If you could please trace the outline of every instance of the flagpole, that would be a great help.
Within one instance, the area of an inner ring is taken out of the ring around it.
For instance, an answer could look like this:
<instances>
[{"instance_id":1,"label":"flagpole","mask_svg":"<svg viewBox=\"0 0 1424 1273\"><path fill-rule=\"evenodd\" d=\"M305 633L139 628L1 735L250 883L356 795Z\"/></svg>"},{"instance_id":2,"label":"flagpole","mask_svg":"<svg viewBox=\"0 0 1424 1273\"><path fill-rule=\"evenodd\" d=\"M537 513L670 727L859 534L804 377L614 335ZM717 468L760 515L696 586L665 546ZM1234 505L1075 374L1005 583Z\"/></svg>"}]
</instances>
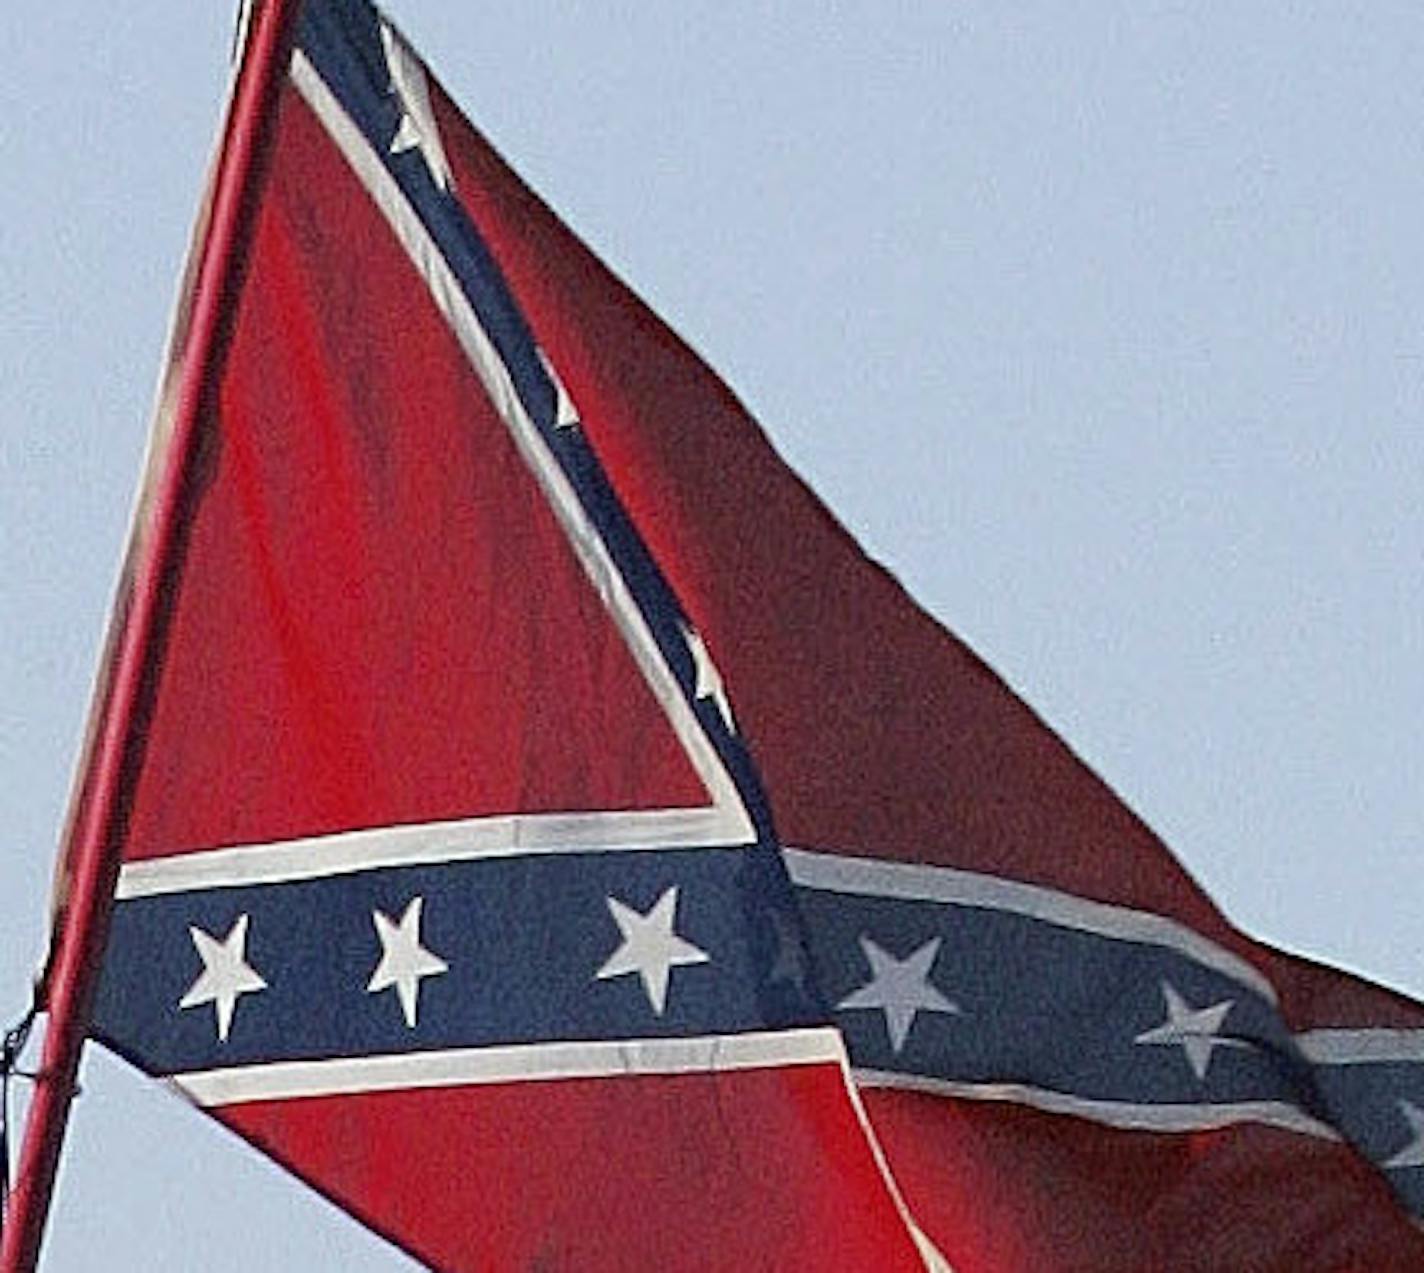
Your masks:
<instances>
[{"instance_id":1,"label":"flagpole","mask_svg":"<svg viewBox=\"0 0 1424 1273\"><path fill-rule=\"evenodd\" d=\"M198 417L214 390L233 299L240 285L243 248L250 232L275 97L283 79L301 0L256 0L235 82L229 123L218 161L208 232L192 294L191 317L179 356L181 366L164 469L157 475L151 505L140 510L136 536L148 548L133 561L126 617L116 611L117 632L106 670L108 692L95 730L87 771L78 777L83 793L67 847L72 879L53 938L44 986L48 1025L13 1191L0 1240L0 1273L31 1273L37 1263L107 935L125 821L141 762L147 713L155 688L170 579L181 549L183 505Z\"/></svg>"}]
</instances>

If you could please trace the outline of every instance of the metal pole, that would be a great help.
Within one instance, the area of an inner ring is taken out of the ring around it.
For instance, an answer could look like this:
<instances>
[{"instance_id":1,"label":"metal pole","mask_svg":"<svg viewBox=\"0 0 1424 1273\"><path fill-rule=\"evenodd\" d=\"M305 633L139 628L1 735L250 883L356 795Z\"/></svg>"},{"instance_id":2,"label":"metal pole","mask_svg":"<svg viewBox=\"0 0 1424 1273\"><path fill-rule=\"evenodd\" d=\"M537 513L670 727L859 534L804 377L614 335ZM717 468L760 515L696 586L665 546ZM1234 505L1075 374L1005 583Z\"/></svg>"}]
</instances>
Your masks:
<instances>
[{"instance_id":1,"label":"metal pole","mask_svg":"<svg viewBox=\"0 0 1424 1273\"><path fill-rule=\"evenodd\" d=\"M216 389L222 344L240 283L243 249L250 233L276 95L283 81L301 0L259 0L238 74L216 178L210 223L193 294L165 470L158 476L143 538L147 548L134 563L128 606L108 662L108 695L94 739L88 771L78 779L85 789L68 847L73 879L52 943L46 982L47 1033L0 1250L0 1273L31 1273L37 1262L106 939L127 814L142 759L145 717L155 691L167 590L181 548L183 504L198 417Z\"/></svg>"}]
</instances>

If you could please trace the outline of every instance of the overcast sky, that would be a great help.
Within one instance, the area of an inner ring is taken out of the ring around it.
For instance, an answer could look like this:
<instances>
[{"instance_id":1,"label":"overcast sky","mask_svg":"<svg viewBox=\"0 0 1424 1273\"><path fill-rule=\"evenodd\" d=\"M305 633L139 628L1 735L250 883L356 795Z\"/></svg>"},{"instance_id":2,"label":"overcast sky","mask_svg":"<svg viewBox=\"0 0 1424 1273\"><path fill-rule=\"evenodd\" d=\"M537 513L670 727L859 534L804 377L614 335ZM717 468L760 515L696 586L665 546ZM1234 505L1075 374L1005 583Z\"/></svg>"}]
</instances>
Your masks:
<instances>
[{"instance_id":1,"label":"overcast sky","mask_svg":"<svg viewBox=\"0 0 1424 1273\"><path fill-rule=\"evenodd\" d=\"M407 0L389 7L475 122L572 225L715 366L834 510L934 613L968 639L1171 844L1234 920L1255 934L1424 996L1424 785L1418 746L1424 717L1424 426L1424 13L1417 4L950 3L770 4L582 5ZM17 1016L43 945L49 874L143 443L169 306L227 76L230 4L13 0L0 10L0 324L0 1009ZM175 1099L97 1052L88 1058L44 1267L57 1273L96 1269L397 1268L403 1261Z\"/></svg>"}]
</instances>

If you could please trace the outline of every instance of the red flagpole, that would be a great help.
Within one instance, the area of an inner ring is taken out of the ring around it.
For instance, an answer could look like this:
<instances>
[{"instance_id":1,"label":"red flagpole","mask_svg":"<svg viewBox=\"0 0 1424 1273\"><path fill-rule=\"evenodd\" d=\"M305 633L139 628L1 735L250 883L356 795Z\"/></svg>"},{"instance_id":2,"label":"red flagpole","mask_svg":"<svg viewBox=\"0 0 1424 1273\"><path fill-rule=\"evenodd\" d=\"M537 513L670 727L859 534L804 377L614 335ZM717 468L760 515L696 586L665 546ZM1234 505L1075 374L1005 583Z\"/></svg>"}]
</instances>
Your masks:
<instances>
[{"instance_id":1,"label":"red flagpole","mask_svg":"<svg viewBox=\"0 0 1424 1273\"><path fill-rule=\"evenodd\" d=\"M243 249L250 232L274 101L284 77L301 0L256 0L214 183L210 222L193 291L190 321L178 355L181 367L165 464L135 535L147 547L133 562L126 620L121 616L106 670L108 692L93 738L88 770L78 778L87 798L80 800L66 855L73 875L52 945L46 977L47 1033L0 1249L0 1273L31 1273L37 1262L106 939L127 811L143 753L145 712L154 692L163 624L165 589L181 551L183 502L198 416L216 386L225 328L240 284Z\"/></svg>"}]
</instances>

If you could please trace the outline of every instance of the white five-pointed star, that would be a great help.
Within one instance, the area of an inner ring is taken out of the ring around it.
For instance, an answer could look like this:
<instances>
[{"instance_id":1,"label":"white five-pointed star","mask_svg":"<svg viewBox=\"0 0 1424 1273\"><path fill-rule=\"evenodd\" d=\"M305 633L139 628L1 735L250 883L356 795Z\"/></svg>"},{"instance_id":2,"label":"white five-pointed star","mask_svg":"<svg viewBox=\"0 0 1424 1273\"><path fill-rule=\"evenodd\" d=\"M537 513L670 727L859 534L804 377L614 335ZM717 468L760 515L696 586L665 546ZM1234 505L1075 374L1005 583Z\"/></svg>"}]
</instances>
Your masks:
<instances>
[{"instance_id":1,"label":"white five-pointed star","mask_svg":"<svg viewBox=\"0 0 1424 1273\"><path fill-rule=\"evenodd\" d=\"M962 1010L938 990L928 979L941 943L941 938L935 938L919 947L903 960L894 957L867 936L861 936L860 943L871 969L871 981L838 1002L837 1009L877 1009L884 1013L887 1031L892 1048L897 1053L902 1050L917 1014L923 1011L958 1015Z\"/></svg>"},{"instance_id":2,"label":"white five-pointed star","mask_svg":"<svg viewBox=\"0 0 1424 1273\"><path fill-rule=\"evenodd\" d=\"M1168 1046L1181 1046L1196 1078L1205 1080L1214 1049L1219 1047L1244 1046L1241 1041L1219 1037L1219 1032L1235 1001L1230 999L1199 1009L1192 1007L1172 985L1164 980L1161 987L1167 1011L1167 1020L1161 1025L1143 1032L1135 1038L1135 1043Z\"/></svg>"},{"instance_id":3,"label":"white five-pointed star","mask_svg":"<svg viewBox=\"0 0 1424 1273\"><path fill-rule=\"evenodd\" d=\"M390 145L390 152L395 155L418 147L434 181L443 190L449 189L451 173L431 104L425 70L419 58L390 24L382 20L381 33L392 88L400 102L402 113L397 132Z\"/></svg>"},{"instance_id":4,"label":"white five-pointed star","mask_svg":"<svg viewBox=\"0 0 1424 1273\"><path fill-rule=\"evenodd\" d=\"M579 416L570 396L550 360L542 348L537 348L536 352L555 391L556 399L554 427L562 431L580 424Z\"/></svg>"},{"instance_id":5,"label":"white five-pointed star","mask_svg":"<svg viewBox=\"0 0 1424 1273\"><path fill-rule=\"evenodd\" d=\"M376 993L395 986L407 1027L414 1028L417 1023L419 984L423 978L448 972L448 964L420 944L420 926L424 897L416 896L408 904L398 924L381 911L372 911L372 920L382 946L381 958L366 987L368 993Z\"/></svg>"},{"instance_id":6,"label":"white five-pointed star","mask_svg":"<svg viewBox=\"0 0 1424 1273\"><path fill-rule=\"evenodd\" d=\"M716 706L728 730L736 733L736 724L721 676L699 634L689 626L684 626L683 635L693 660L695 676L694 696L698 701L711 698Z\"/></svg>"},{"instance_id":7,"label":"white five-pointed star","mask_svg":"<svg viewBox=\"0 0 1424 1273\"><path fill-rule=\"evenodd\" d=\"M189 926L189 932L204 969L179 1002L180 1010L213 1002L215 1009L218 1039L225 1042L229 1033L238 997L266 989L268 984L246 961L245 946L250 918L246 913L239 915L226 937L220 941L196 926Z\"/></svg>"},{"instance_id":8,"label":"white five-pointed star","mask_svg":"<svg viewBox=\"0 0 1424 1273\"><path fill-rule=\"evenodd\" d=\"M645 915L616 898L608 897L607 904L622 936L622 943L595 974L599 980L637 973L655 1013L661 1015L665 1008L671 969L676 966L699 964L710 960L707 953L678 935L674 930L678 888L674 886L668 888Z\"/></svg>"},{"instance_id":9,"label":"white five-pointed star","mask_svg":"<svg viewBox=\"0 0 1424 1273\"><path fill-rule=\"evenodd\" d=\"M1414 1138L1402 1149L1380 1165L1387 1169L1403 1169L1424 1167L1424 1110L1407 1099L1399 1099L1399 1104L1403 1117L1409 1125Z\"/></svg>"}]
</instances>

